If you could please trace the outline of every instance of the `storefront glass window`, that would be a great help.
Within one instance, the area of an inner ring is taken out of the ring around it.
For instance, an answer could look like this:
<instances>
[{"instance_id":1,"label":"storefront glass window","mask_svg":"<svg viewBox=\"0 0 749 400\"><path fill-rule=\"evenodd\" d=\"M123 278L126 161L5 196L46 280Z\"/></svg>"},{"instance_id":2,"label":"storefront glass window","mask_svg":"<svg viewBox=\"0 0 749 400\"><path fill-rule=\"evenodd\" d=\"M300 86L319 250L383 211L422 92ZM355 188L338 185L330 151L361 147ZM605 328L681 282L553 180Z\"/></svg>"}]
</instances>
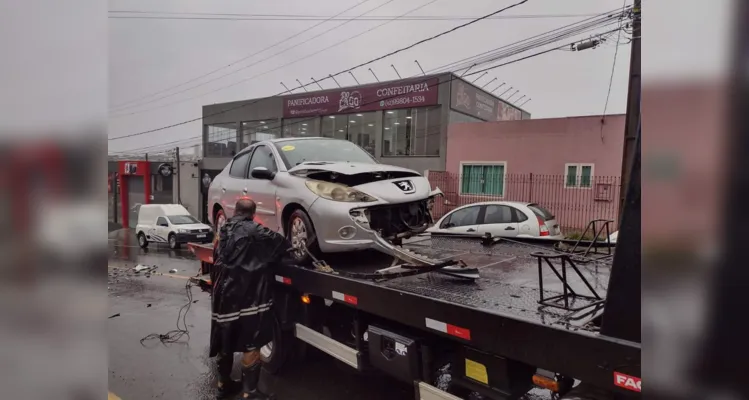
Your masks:
<instances>
[{"instance_id":1,"label":"storefront glass window","mask_svg":"<svg viewBox=\"0 0 749 400\"><path fill-rule=\"evenodd\" d=\"M280 120L263 120L242 122L242 143L241 148L244 148L256 142L278 138L280 131Z\"/></svg>"},{"instance_id":2,"label":"storefront glass window","mask_svg":"<svg viewBox=\"0 0 749 400\"><path fill-rule=\"evenodd\" d=\"M321 130L321 136L326 137L347 140L347 134L348 120L347 115L331 115L322 117Z\"/></svg>"},{"instance_id":3,"label":"storefront glass window","mask_svg":"<svg viewBox=\"0 0 749 400\"><path fill-rule=\"evenodd\" d=\"M373 155L375 146L376 116L376 112L369 112L365 113L348 114L348 140L358 145L368 152Z\"/></svg>"},{"instance_id":4,"label":"storefront glass window","mask_svg":"<svg viewBox=\"0 0 749 400\"><path fill-rule=\"evenodd\" d=\"M394 110L383 111L383 156L439 156L441 133L441 121L440 106Z\"/></svg>"},{"instance_id":5,"label":"storefront glass window","mask_svg":"<svg viewBox=\"0 0 749 400\"><path fill-rule=\"evenodd\" d=\"M315 117L311 117L307 118L303 118L283 119L283 137L315 137L320 136L318 129L318 119Z\"/></svg>"},{"instance_id":6,"label":"storefront glass window","mask_svg":"<svg viewBox=\"0 0 749 400\"><path fill-rule=\"evenodd\" d=\"M348 140L358 145L371 154L374 154L376 123L376 112L367 112L363 113L324 116L322 120L322 132L321 136L325 137Z\"/></svg>"},{"instance_id":7,"label":"storefront glass window","mask_svg":"<svg viewBox=\"0 0 749 400\"><path fill-rule=\"evenodd\" d=\"M236 142L237 138L236 123L226 123L222 124L218 124L208 125L207 141L205 145L205 157L232 157L238 151Z\"/></svg>"}]
</instances>

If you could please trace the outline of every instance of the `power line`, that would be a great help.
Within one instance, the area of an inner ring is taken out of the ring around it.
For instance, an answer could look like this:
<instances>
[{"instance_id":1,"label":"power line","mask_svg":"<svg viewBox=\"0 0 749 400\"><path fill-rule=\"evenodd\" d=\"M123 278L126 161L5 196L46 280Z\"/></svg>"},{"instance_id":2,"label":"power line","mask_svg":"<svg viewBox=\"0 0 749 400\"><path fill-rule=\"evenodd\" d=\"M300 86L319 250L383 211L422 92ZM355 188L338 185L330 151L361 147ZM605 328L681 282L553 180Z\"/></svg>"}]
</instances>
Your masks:
<instances>
[{"instance_id":1,"label":"power line","mask_svg":"<svg viewBox=\"0 0 749 400\"><path fill-rule=\"evenodd\" d=\"M248 81L258 77L296 63L353 39L379 28L393 21L392 19L348 38L301 58L297 58L293 61L264 72L213 90L198 95L174 102L169 103L149 109L137 111L127 114L117 115L116 117L138 114L149 111L162 108L187 101L226 89ZM218 80L229 75L233 74L258 64L266 60L268 58L253 63L238 69L224 74L212 79L171 94L160 97L140 104L141 105L149 104L162 99L173 96ZM322 35L347 23L344 23L306 40L293 46L276 53L268 57L271 58L308 42ZM432 0L429 2L408 11L401 16L403 16L420 9L436 1ZM371 12L393 1L390 0L360 15ZM327 79L323 77L320 81ZM131 108L131 106L125 108Z\"/></svg>"},{"instance_id":2,"label":"power line","mask_svg":"<svg viewBox=\"0 0 749 400\"><path fill-rule=\"evenodd\" d=\"M391 52L384 55L329 76L331 78L364 66L409 49L429 41L433 40L462 28L466 27L481 20L526 3L529 0L523 0L519 2L503 8L479 18L452 28L448 30L416 42L410 45ZM202 119L203 117L202 117L150 130L108 139L109 141L146 134L182 125ZM345 42L379 27L392 21L388 21L360 34L325 48L317 52L281 66L273 70L267 71L261 74L265 74L303 60L320 52ZM213 92L230 87L261 75L256 75L242 81L214 90ZM432 3L437 0L433 0L425 4L407 12L406 14L413 12ZM232 108L218 113L225 113L236 108ZM254 103L238 106L240 108ZM320 81L327 79L323 77ZM304 87L307 85L303 85L299 87Z\"/></svg>"},{"instance_id":3,"label":"power line","mask_svg":"<svg viewBox=\"0 0 749 400\"><path fill-rule=\"evenodd\" d=\"M545 50L525 57L476 71L470 74L463 74L469 76L487 71L496 68L534 57L562 48L576 42L573 42L566 45ZM164 146L168 144L174 143L186 140L197 139L202 139L202 135L197 137L188 139L183 139L173 142L144 147L144 148L129 150L125 152L141 151L150 148ZM251 105L260 100L256 100L246 104L242 104L236 107L211 114L206 116L207 117L218 115L243 107ZM202 117L180 123L171 125L169 127L180 125L202 119ZM351 70L345 70L335 74L338 75L347 72ZM316 116L306 121L308 122L316 119L318 117ZM451 82L454 78L452 76L450 80L441 83ZM113 140L124 137L125 136L109 139ZM158 130L167 129L166 127L156 129ZM300 123L305 122L305 120L295 122ZM279 121L279 129L282 123ZM333 78L333 74L328 76ZM608 33L607 31L602 34Z\"/></svg>"},{"instance_id":4,"label":"power line","mask_svg":"<svg viewBox=\"0 0 749 400\"><path fill-rule=\"evenodd\" d=\"M394 16L375 16L359 18L343 17L336 16L332 17L318 16L301 16L278 14L223 14L201 13L169 13L147 12L125 11L110 11L110 13L157 14L165 14L188 15L186 16L166 16L152 15L148 16L138 15L111 15L107 18L114 19L133 19L176 20L207 20L230 21L311 21L354 21L358 22L377 21L389 20ZM595 15L597 14L529 14L525 15L518 15L498 16L487 18L494 20L531 19L566 18L586 17ZM476 16L414 16L400 19L402 21L450 21L471 20L477 18Z\"/></svg>"},{"instance_id":5,"label":"power line","mask_svg":"<svg viewBox=\"0 0 749 400\"><path fill-rule=\"evenodd\" d=\"M568 46L572 43L568 43L559 47L543 50L530 55L482 69L472 72L463 76L468 77L508 65L546 54L556 50L559 48ZM171 142L123 151L122 153L135 152L141 152L149 149L198 139L202 139L202 135L199 136L183 139L177 141ZM312 116L312 117L293 122L287 126L313 121L321 116ZM462 78L452 75L449 80L442 81L435 85L435 87L445 84L451 83L453 80ZM395 95L383 99L379 99L362 104L362 106L373 104L382 100L386 100L400 95ZM427 77L421 81L417 81L417 83L424 83L433 77ZM285 127L282 121L278 122L278 127ZM226 111L216 113L211 115L221 114L230 110L224 110ZM240 105L240 107L246 106L251 104ZM222 130L216 133L224 132ZM234 129L229 130L236 132Z\"/></svg>"},{"instance_id":6,"label":"power line","mask_svg":"<svg viewBox=\"0 0 749 400\"><path fill-rule=\"evenodd\" d=\"M601 124L601 132L600 134L602 142L603 140L603 121L605 117L610 96L613 82L613 80L618 52L620 46L617 45L615 49L613 59L610 77L604 108L602 115ZM617 43L619 42L621 35L621 30L623 23L622 19L619 26L619 32L617 36ZM622 7L622 12L624 12L626 5L626 0L624 0Z\"/></svg>"},{"instance_id":7,"label":"power line","mask_svg":"<svg viewBox=\"0 0 749 400\"><path fill-rule=\"evenodd\" d=\"M468 67L468 70L487 59L494 57L500 51L504 50L506 54L523 48L519 46L538 46L544 43L549 43L577 35L588 31L606 26L618 21L622 13L615 9L614 10L601 14L595 17L586 19L567 25L506 45L472 56L432 69L427 72L431 73L442 72L450 70L459 70Z\"/></svg>"},{"instance_id":8,"label":"power line","mask_svg":"<svg viewBox=\"0 0 749 400\"><path fill-rule=\"evenodd\" d=\"M315 28L323 24L333 18L337 17L346 12L353 9L370 0L363 0L346 9L326 20L312 26L267 47L257 52L252 53L226 65L213 70L209 72L174 86L171 86L161 90L136 99L125 102L114 106L113 109L122 107L127 104L133 103L168 91L173 89L193 82L239 63L286 42L305 33L310 30ZM344 25L344 23L336 26L337 27ZM322 34L329 32L327 31Z\"/></svg>"}]
</instances>

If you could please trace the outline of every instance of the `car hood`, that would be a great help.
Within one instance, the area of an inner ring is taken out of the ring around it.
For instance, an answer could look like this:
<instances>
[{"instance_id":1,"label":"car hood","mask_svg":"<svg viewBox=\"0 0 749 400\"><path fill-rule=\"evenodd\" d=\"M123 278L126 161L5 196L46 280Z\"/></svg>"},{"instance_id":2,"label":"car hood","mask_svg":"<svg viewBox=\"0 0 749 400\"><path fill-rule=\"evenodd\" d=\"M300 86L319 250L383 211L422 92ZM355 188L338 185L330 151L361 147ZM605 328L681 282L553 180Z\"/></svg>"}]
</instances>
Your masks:
<instances>
[{"instance_id":1,"label":"car hood","mask_svg":"<svg viewBox=\"0 0 749 400\"><path fill-rule=\"evenodd\" d=\"M290 169L289 173L297 175L305 175L317 172L330 172L348 175L354 175L362 173L374 173L378 172L383 173L394 173L403 174L409 176L419 176L420 174L415 171L405 168L390 165L348 162L304 162Z\"/></svg>"},{"instance_id":2,"label":"car hood","mask_svg":"<svg viewBox=\"0 0 749 400\"><path fill-rule=\"evenodd\" d=\"M387 203L398 203L422 200L433 194L428 180L415 171L405 168L390 165L340 162L308 162L299 165L289 170L289 174L329 182L338 183L356 188Z\"/></svg>"},{"instance_id":3,"label":"car hood","mask_svg":"<svg viewBox=\"0 0 749 400\"><path fill-rule=\"evenodd\" d=\"M197 223L195 224L186 224L174 225L175 230L176 229L187 229L191 230L202 229L210 229L210 226L207 225L202 223Z\"/></svg>"}]
</instances>

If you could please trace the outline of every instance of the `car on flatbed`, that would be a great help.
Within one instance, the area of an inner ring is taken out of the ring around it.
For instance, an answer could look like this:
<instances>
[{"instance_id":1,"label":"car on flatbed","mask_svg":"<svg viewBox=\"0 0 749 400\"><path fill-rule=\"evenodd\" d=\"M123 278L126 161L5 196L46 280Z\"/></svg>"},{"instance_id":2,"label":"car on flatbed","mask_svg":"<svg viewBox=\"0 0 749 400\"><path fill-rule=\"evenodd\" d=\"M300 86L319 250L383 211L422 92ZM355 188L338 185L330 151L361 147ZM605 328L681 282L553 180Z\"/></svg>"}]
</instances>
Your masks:
<instances>
[{"instance_id":1,"label":"car on flatbed","mask_svg":"<svg viewBox=\"0 0 749 400\"><path fill-rule=\"evenodd\" d=\"M241 197L252 198L257 205L256 220L273 230L284 233L297 251L293 253L299 262L306 262L310 258L304 246L313 252L334 253L373 249L388 253L391 249L388 242L424 232L432 223L431 208L435 197L442 193L438 190L432 190L428 180L414 170L378 163L369 153L350 141L320 137L316 138L286 138L258 142L243 150L213 179L208 192L209 221L218 229L234 212L234 204Z\"/></svg>"}]
</instances>

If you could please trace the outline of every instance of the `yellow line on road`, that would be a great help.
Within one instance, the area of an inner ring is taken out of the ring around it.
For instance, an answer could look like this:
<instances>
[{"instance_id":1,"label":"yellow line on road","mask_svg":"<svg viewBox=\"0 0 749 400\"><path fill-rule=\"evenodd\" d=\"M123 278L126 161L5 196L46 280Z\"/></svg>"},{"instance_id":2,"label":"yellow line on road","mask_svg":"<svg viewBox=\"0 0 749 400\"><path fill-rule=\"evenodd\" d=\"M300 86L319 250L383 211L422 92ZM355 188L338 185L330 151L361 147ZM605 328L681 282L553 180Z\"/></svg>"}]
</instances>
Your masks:
<instances>
[{"instance_id":1,"label":"yellow line on road","mask_svg":"<svg viewBox=\"0 0 749 400\"><path fill-rule=\"evenodd\" d=\"M121 398L111 392L108 392L108 399L106 400L122 400Z\"/></svg>"}]
</instances>

